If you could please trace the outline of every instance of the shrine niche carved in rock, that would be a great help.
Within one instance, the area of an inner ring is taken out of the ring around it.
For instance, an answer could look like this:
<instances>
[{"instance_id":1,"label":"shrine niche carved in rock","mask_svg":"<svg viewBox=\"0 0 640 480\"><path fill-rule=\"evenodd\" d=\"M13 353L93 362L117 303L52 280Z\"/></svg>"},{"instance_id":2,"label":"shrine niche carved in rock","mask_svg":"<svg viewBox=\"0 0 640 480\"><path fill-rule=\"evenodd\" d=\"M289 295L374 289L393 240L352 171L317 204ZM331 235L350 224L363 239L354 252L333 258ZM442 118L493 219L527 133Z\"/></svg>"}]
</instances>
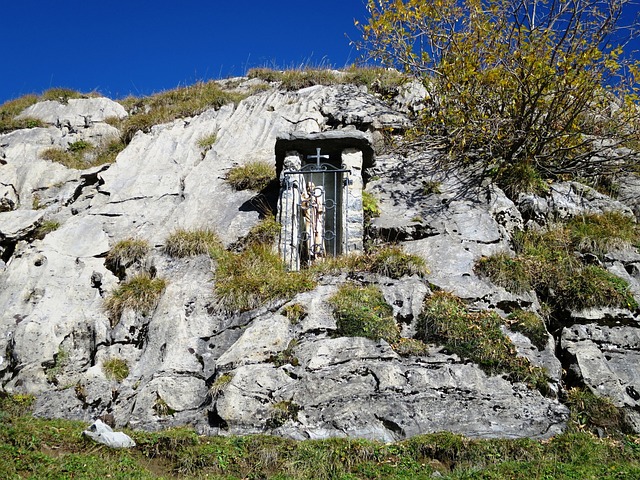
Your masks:
<instances>
[{"instance_id":1,"label":"shrine niche carved in rock","mask_svg":"<svg viewBox=\"0 0 640 480\"><path fill-rule=\"evenodd\" d=\"M362 251L363 246L362 171L373 164L373 151L368 135L358 131L331 131L314 134L292 134L286 137L279 137L276 142L276 166L281 185L278 207L278 220L282 226L279 244L279 251L289 270L297 270L325 258L342 254Z\"/></svg>"}]
</instances>

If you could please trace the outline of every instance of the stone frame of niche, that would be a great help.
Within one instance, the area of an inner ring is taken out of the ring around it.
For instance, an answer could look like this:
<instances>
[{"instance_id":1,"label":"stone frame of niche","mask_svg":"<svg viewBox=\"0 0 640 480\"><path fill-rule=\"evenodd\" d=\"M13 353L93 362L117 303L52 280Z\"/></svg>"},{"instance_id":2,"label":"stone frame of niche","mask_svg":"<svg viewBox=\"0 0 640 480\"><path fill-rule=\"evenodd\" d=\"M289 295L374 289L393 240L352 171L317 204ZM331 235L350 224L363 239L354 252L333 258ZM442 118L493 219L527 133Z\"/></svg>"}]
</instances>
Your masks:
<instances>
[{"instance_id":1,"label":"stone frame of niche","mask_svg":"<svg viewBox=\"0 0 640 480\"><path fill-rule=\"evenodd\" d=\"M310 177L299 172L312 167L318 161L314 158L320 148L320 154L327 157L320 162L331 165L329 169L338 171L342 176L336 177L341 184L336 198L330 199L335 201L336 222L330 224L335 230L335 240L326 240L325 245L330 245L322 256L331 256L363 251L364 219L362 200L362 192L364 185L363 170L374 165L374 153L370 136L366 133L355 130L335 130L321 133L305 133L297 132L277 138L275 147L276 161L276 172L281 184L276 218L281 225L281 231L278 244L278 250L288 269L295 271L309 263L309 255L305 253L301 231L304 222L300 217L300 200L301 188Z\"/></svg>"}]
</instances>

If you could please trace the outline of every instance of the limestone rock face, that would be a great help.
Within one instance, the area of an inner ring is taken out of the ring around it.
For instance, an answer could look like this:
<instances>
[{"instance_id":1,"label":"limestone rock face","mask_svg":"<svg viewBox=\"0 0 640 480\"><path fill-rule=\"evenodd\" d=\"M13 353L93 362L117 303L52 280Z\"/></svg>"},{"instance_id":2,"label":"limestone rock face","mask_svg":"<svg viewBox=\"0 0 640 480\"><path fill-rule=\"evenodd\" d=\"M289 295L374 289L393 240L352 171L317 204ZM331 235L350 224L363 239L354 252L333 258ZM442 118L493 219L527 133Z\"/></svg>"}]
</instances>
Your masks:
<instances>
[{"instance_id":1,"label":"limestone rock face","mask_svg":"<svg viewBox=\"0 0 640 480\"><path fill-rule=\"evenodd\" d=\"M475 309L493 309L503 316L517 308L541 309L534 292L513 295L475 274L474 265L481 256L511 251L511 235L532 220L539 223L581 211L629 210L626 206L572 183L560 184L550 197L521 198L515 205L499 188L476 181L471 174L443 168L436 150L417 154L368 156L364 166L365 189L378 198L382 213L366 229L370 242L396 242L425 259L431 273L394 279L368 274L325 274L313 290L245 312L225 312L214 294L215 261L204 255L175 260L164 253L165 238L176 229L211 228L228 248L239 248L240 240L256 225L271 192L234 191L225 180L229 169L256 159L275 163L275 139L314 135L331 137L333 129L351 129L354 137L381 138L380 129L404 129L410 124L409 113L419 109L420 85L410 86L394 106L354 85L316 86L287 93L246 79L233 79L234 88L252 94L235 106L228 105L138 132L113 164L77 171L40 158L50 146L64 148L81 139L97 143L120 134L104 119L127 116L122 106L105 98L36 103L22 114L42 119L49 126L0 135L0 382L4 391L34 394L36 415L88 420L111 413L117 425L152 430L187 424L206 434L271 433L295 438L360 437L389 441L444 429L474 437L548 437L564 429L569 410L559 401L565 357L571 359L572 374L598 393L609 396L631 413L637 406L637 326L633 312L574 312L570 326L538 350L525 335L503 329L519 354L547 370L552 388L549 397L503 375L488 375L478 366L435 345L428 345L426 355L401 356L386 341L340 336L330 299L344 282L379 285L404 337L414 337L424 301L436 288L454 292ZM156 305L144 312L126 308L116 319L105 308L105 299L140 269L167 283ZM105 258L120 239L144 239L151 249L139 265L118 271ZM604 262L612 273L630 279L634 293L640 293L640 256L631 251L612 253ZM306 313L294 321L288 319L286 308L295 306ZM215 133L217 141L209 148L200 147L199 140ZM557 340L565 355L555 357ZM625 325L606 325L613 318Z\"/></svg>"}]
</instances>

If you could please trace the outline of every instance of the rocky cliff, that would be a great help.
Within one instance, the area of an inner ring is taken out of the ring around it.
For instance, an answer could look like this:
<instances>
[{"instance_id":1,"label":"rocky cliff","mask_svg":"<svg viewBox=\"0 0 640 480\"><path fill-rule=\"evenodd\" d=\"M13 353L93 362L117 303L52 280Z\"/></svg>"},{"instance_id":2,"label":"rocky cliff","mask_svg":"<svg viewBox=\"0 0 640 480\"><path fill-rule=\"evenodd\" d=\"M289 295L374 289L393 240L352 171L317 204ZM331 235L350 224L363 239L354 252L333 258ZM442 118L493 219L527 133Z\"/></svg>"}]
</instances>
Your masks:
<instances>
[{"instance_id":1,"label":"rocky cliff","mask_svg":"<svg viewBox=\"0 0 640 480\"><path fill-rule=\"evenodd\" d=\"M502 319L517 309L539 312L543 307L535 289L513 294L477 273L477 260L500 253L514 256L513 232L589 213L618 212L632 218L633 187L623 187L623 204L578 183L553 183L547 196L523 195L514 203L496 186L440 164L440 151L427 149L390 153L383 136L409 126L412 103L410 87L389 101L352 85L315 86L290 92L257 80L237 79L222 85L253 93L240 102L137 132L114 163L78 170L42 158L42 152L52 146L67 149L81 141L96 145L121 135L113 120L129 115L121 105L105 98L40 102L22 114L40 119L46 126L0 134L0 378L4 391L35 394L37 415L88 420L109 413L118 425L153 430L187 423L203 434L237 434L267 432L296 438L365 437L389 441L443 429L475 437L548 437L563 430L570 412L563 402L565 387L580 384L625 410L627 423L639 432L640 331L634 305L570 309L561 323L549 323L541 346L504 324L500 328L518 354L546 372L547 389L536 389L508 374L494 374L433 341L419 354L400 354L387 341L339 335L330 299L345 282L379 286L405 338L416 336L425 300L441 289L460 297L471 312L495 311ZM208 255L174 259L163 250L167 237L177 229L212 229L229 249L237 248L264 212L253 191L233 189L225 179L230 168L257 160L273 162L276 137L299 132L311 133L353 128L370 134L375 148L375 165L365 172L366 189L379 199L381 213L367 229L370 242L394 241L425 260L430 273L392 278L370 273L328 273L320 276L314 289L243 312L228 312L214 293L214 260ZM156 307L145 313L126 309L114 323L105 309L105 299L140 267L167 281ZM601 266L627 282L632 295L640 302L640 254L629 246L614 249L600 260ZM123 272L108 267L107 256L117 242L131 238L145 240L151 247L143 265L126 265ZM110 375L105 365L116 358L128 367L123 376ZM293 304L307 313L294 323L285 312ZM215 142L203 149L201 139L214 134Z\"/></svg>"}]
</instances>

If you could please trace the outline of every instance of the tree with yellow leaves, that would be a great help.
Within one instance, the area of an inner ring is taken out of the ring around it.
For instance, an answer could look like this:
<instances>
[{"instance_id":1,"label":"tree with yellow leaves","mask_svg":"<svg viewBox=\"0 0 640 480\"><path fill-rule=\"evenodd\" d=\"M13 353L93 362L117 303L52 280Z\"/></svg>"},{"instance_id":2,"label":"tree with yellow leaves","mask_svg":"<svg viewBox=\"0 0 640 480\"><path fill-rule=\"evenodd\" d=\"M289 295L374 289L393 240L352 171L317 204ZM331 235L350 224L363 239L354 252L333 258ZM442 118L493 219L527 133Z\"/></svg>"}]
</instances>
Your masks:
<instances>
[{"instance_id":1,"label":"tree with yellow leaves","mask_svg":"<svg viewBox=\"0 0 640 480\"><path fill-rule=\"evenodd\" d=\"M512 197L521 191L540 191L547 185L542 179L576 177L597 179L634 168L638 159L635 150L621 147L638 147L639 118L638 113L638 62L623 57L623 43L636 33L621 24L622 15L632 0L368 0L369 21L361 27L363 38L359 45L371 58L421 79L429 93L413 133L443 139L454 159L483 168L483 172L495 177Z\"/></svg>"}]
</instances>

